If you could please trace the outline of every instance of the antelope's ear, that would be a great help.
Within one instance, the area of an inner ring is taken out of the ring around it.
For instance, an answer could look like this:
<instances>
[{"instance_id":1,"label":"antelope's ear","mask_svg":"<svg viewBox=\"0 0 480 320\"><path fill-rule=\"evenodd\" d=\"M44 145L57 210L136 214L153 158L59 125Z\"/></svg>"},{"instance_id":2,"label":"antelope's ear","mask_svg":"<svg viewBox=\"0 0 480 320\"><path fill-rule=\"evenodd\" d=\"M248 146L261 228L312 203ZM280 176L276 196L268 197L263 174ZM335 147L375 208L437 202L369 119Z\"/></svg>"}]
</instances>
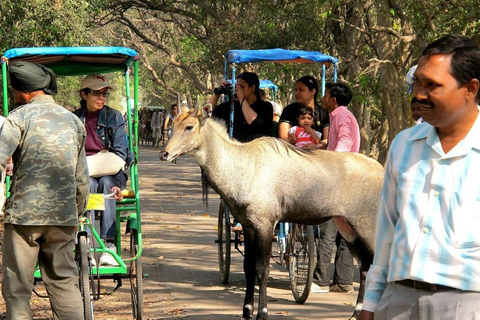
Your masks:
<instances>
[{"instance_id":1,"label":"antelope's ear","mask_svg":"<svg viewBox=\"0 0 480 320\"><path fill-rule=\"evenodd\" d=\"M201 114L202 120L206 120L206 119L211 117L213 111L213 107L211 103L208 103L202 107Z\"/></svg>"},{"instance_id":2,"label":"antelope's ear","mask_svg":"<svg viewBox=\"0 0 480 320\"><path fill-rule=\"evenodd\" d=\"M197 103L194 108L194 109L190 115L190 116L194 117L198 117L200 116L199 113L199 106Z\"/></svg>"}]
</instances>

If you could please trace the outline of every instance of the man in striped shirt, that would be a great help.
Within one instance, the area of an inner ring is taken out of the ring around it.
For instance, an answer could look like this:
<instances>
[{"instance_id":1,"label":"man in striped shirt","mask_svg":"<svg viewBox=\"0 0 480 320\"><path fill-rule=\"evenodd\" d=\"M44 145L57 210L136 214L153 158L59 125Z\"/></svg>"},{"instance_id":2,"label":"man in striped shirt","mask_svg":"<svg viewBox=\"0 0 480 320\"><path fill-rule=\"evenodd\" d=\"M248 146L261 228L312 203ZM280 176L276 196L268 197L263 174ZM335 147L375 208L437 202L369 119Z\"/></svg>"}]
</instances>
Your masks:
<instances>
[{"instance_id":1,"label":"man in striped shirt","mask_svg":"<svg viewBox=\"0 0 480 320\"><path fill-rule=\"evenodd\" d=\"M480 47L470 39L459 35L448 35L430 44L423 52L415 72L414 95L422 105L422 116L425 122L402 132L392 142L387 161L383 189L378 212L375 257L367 277L366 292L362 312L359 319L436 319L480 319L480 208L480 122L479 113Z\"/></svg>"}]
</instances>

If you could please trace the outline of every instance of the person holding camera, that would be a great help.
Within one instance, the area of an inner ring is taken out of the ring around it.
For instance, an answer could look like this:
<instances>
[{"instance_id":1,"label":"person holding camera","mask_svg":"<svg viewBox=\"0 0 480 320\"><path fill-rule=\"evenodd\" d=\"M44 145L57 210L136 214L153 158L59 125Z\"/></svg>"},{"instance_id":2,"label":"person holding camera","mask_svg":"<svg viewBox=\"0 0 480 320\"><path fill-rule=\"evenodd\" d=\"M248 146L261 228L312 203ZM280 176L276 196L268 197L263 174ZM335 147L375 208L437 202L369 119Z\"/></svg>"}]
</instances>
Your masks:
<instances>
[{"instance_id":1,"label":"person holding camera","mask_svg":"<svg viewBox=\"0 0 480 320\"><path fill-rule=\"evenodd\" d=\"M267 101L262 101L260 97L259 87L260 83L258 76L254 73L250 72L245 72L238 74L235 87L234 89L228 81L223 82L219 87L215 88L214 92L209 101L213 109L212 117L225 121L228 129L230 125L230 112L231 100L223 103L217 106L221 94L229 95L229 99L234 99L233 137L241 142L247 142L263 136L268 136L271 129L273 117L273 106Z\"/></svg>"}]
</instances>

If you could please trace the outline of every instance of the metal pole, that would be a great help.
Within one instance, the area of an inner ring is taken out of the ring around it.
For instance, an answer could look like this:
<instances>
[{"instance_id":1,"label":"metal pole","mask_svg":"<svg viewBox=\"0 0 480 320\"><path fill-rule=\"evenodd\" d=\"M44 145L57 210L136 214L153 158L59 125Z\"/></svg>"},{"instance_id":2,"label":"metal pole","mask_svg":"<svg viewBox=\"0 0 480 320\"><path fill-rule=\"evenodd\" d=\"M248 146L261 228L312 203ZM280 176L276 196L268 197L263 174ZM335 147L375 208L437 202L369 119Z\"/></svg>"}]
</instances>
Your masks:
<instances>
[{"instance_id":1,"label":"metal pole","mask_svg":"<svg viewBox=\"0 0 480 320\"><path fill-rule=\"evenodd\" d=\"M2 79L3 87L2 85L3 91L3 114L5 117L8 116L8 100L7 75L7 63L6 58L2 57L2 62L1 60L2 66Z\"/></svg>"},{"instance_id":2,"label":"metal pole","mask_svg":"<svg viewBox=\"0 0 480 320\"><path fill-rule=\"evenodd\" d=\"M325 94L325 90L326 76L326 68L325 64L322 64L322 89L321 87L322 98Z\"/></svg>"},{"instance_id":3,"label":"metal pole","mask_svg":"<svg viewBox=\"0 0 480 320\"><path fill-rule=\"evenodd\" d=\"M236 81L236 77L235 72L236 74L236 69L235 64L233 64L232 69L232 88L233 92L232 97L230 104L230 116L229 135L231 139L233 136L234 115L234 100L235 102L234 96Z\"/></svg>"}]
</instances>

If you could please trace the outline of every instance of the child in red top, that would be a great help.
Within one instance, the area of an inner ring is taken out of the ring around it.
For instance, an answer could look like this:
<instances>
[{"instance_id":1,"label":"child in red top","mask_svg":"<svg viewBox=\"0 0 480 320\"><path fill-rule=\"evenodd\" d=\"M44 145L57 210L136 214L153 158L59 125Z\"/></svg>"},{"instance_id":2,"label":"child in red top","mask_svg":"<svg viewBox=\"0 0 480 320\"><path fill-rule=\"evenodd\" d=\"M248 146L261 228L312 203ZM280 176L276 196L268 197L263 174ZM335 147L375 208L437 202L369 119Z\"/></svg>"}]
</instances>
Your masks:
<instances>
[{"instance_id":1,"label":"child in red top","mask_svg":"<svg viewBox=\"0 0 480 320\"><path fill-rule=\"evenodd\" d=\"M290 140L296 147L301 148L317 149L320 143L321 139L321 132L315 131L312 127L315 121L314 113L312 109L308 107L301 107L299 111L297 119L298 119L299 126L294 126L289 130L289 134Z\"/></svg>"}]
</instances>

